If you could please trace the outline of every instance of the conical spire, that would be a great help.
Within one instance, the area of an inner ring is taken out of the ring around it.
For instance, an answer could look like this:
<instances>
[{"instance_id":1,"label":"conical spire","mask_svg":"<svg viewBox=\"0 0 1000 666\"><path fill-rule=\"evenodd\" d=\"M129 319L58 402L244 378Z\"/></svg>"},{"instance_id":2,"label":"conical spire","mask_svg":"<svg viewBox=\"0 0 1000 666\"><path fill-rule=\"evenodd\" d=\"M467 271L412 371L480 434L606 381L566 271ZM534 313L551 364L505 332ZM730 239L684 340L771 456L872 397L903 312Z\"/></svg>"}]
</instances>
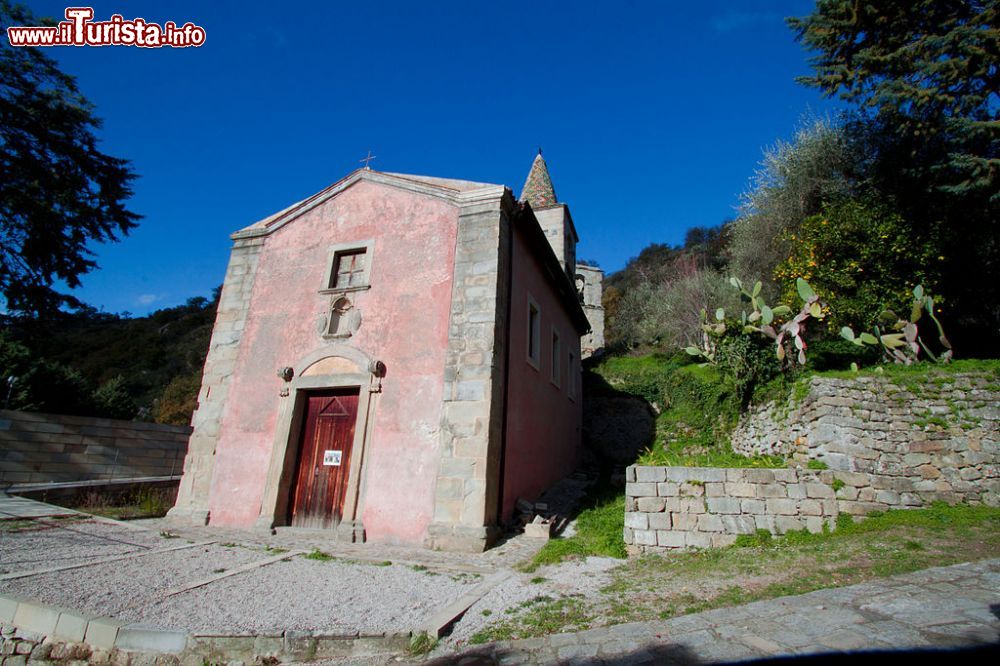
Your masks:
<instances>
[{"instance_id":1,"label":"conical spire","mask_svg":"<svg viewBox=\"0 0 1000 666\"><path fill-rule=\"evenodd\" d=\"M555 205L557 200L545 160L543 158L540 148L538 154L534 160L521 194L520 200L530 204L535 210Z\"/></svg>"}]
</instances>

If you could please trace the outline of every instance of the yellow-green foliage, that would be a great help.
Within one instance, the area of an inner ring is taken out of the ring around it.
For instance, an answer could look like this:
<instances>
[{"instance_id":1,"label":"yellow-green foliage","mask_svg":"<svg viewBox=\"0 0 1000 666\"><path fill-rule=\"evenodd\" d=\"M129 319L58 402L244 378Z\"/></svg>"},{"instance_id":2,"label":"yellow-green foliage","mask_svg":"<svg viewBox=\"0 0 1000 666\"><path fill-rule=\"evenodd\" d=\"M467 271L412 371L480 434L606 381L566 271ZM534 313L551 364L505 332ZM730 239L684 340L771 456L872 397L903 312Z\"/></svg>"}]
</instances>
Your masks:
<instances>
[{"instance_id":1,"label":"yellow-green foliage","mask_svg":"<svg viewBox=\"0 0 1000 666\"><path fill-rule=\"evenodd\" d=\"M827 325L831 331L846 325L868 329L886 307L900 312L909 311L912 288L921 283L930 291L937 291L940 280L940 267L944 260L934 239L915 237L913 230L899 214L874 201L849 200L838 204L826 206L821 214L806 218L798 228L788 232L784 240L790 249L789 256L775 268L774 277L783 289L784 300L791 301L796 293L795 283L797 278L807 279L828 307Z\"/></svg>"}]
</instances>

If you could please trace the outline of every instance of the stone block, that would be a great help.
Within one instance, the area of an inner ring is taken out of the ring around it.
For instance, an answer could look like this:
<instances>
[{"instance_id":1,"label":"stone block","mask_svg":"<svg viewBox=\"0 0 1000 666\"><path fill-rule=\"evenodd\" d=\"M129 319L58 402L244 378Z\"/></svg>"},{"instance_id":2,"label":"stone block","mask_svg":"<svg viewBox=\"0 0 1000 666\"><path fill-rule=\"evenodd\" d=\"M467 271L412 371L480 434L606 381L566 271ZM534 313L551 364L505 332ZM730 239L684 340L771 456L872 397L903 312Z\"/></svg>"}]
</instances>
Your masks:
<instances>
[{"instance_id":1,"label":"stone block","mask_svg":"<svg viewBox=\"0 0 1000 666\"><path fill-rule=\"evenodd\" d=\"M636 530L634 533L634 538L633 543L636 545L653 546L657 545L657 532L652 530Z\"/></svg>"},{"instance_id":2,"label":"stone block","mask_svg":"<svg viewBox=\"0 0 1000 666\"><path fill-rule=\"evenodd\" d=\"M686 481L692 478L692 469L685 467L669 467L665 468L666 478L667 481L680 482Z\"/></svg>"},{"instance_id":3,"label":"stone block","mask_svg":"<svg viewBox=\"0 0 1000 666\"><path fill-rule=\"evenodd\" d=\"M773 471L769 469L746 469L744 472L744 477L748 483L749 482L759 484L769 484L775 482L775 476Z\"/></svg>"},{"instance_id":4,"label":"stone block","mask_svg":"<svg viewBox=\"0 0 1000 666\"><path fill-rule=\"evenodd\" d=\"M664 509L665 502L664 498L658 497L639 497L636 501L636 505L639 512L648 513L653 513L662 512Z\"/></svg>"},{"instance_id":5,"label":"stone block","mask_svg":"<svg viewBox=\"0 0 1000 666\"><path fill-rule=\"evenodd\" d=\"M697 516L679 512L671 514L672 525L674 530L689 531L696 529L697 520Z\"/></svg>"},{"instance_id":6,"label":"stone block","mask_svg":"<svg viewBox=\"0 0 1000 666\"><path fill-rule=\"evenodd\" d=\"M747 514L763 514L767 508L764 500L750 499L745 499L740 502L741 512Z\"/></svg>"},{"instance_id":7,"label":"stone block","mask_svg":"<svg viewBox=\"0 0 1000 666\"><path fill-rule=\"evenodd\" d=\"M724 483L713 483L705 483L705 493L707 497L724 497L725 495Z\"/></svg>"},{"instance_id":8,"label":"stone block","mask_svg":"<svg viewBox=\"0 0 1000 666\"><path fill-rule=\"evenodd\" d=\"M31 601L21 601L18 605L13 622L19 629L31 631L45 636L53 634L60 614L60 610Z\"/></svg>"},{"instance_id":9,"label":"stone block","mask_svg":"<svg viewBox=\"0 0 1000 666\"><path fill-rule=\"evenodd\" d=\"M625 471L625 479L627 483L631 483L636 481L636 466L628 466Z\"/></svg>"},{"instance_id":10,"label":"stone block","mask_svg":"<svg viewBox=\"0 0 1000 666\"><path fill-rule=\"evenodd\" d=\"M803 515L810 516L819 516L823 514L823 509L820 500L801 500L798 504L798 512Z\"/></svg>"},{"instance_id":11,"label":"stone block","mask_svg":"<svg viewBox=\"0 0 1000 666\"><path fill-rule=\"evenodd\" d=\"M643 530L648 529L648 515L644 513L638 512L633 513L631 512L625 514L625 526L637 530Z\"/></svg>"},{"instance_id":12,"label":"stone block","mask_svg":"<svg viewBox=\"0 0 1000 666\"><path fill-rule=\"evenodd\" d=\"M698 498L681 498L679 501L680 511L692 514L699 514L704 513L707 511L704 499Z\"/></svg>"},{"instance_id":13,"label":"stone block","mask_svg":"<svg viewBox=\"0 0 1000 666\"><path fill-rule=\"evenodd\" d=\"M839 503L839 511L855 516L862 516L872 512L884 509L883 505L870 502L855 501L851 502L843 501Z\"/></svg>"},{"instance_id":14,"label":"stone block","mask_svg":"<svg viewBox=\"0 0 1000 666\"><path fill-rule=\"evenodd\" d=\"M776 534L775 520L775 516L757 515L753 517L755 529L762 529Z\"/></svg>"},{"instance_id":15,"label":"stone block","mask_svg":"<svg viewBox=\"0 0 1000 666\"><path fill-rule=\"evenodd\" d=\"M685 533L674 531L657 531L657 542L659 546L669 548L683 548L685 545Z\"/></svg>"},{"instance_id":16,"label":"stone block","mask_svg":"<svg viewBox=\"0 0 1000 666\"><path fill-rule=\"evenodd\" d=\"M666 470L664 467L642 466L635 466L636 482L642 483L647 482L662 482L666 480Z\"/></svg>"},{"instance_id":17,"label":"stone block","mask_svg":"<svg viewBox=\"0 0 1000 666\"><path fill-rule=\"evenodd\" d=\"M727 496L731 497L752 498L757 496L757 485L745 482L727 482L725 486L726 490Z\"/></svg>"},{"instance_id":18,"label":"stone block","mask_svg":"<svg viewBox=\"0 0 1000 666\"><path fill-rule=\"evenodd\" d=\"M635 483L626 483L626 495L636 497L657 497L657 483L649 483L635 482Z\"/></svg>"},{"instance_id":19,"label":"stone block","mask_svg":"<svg viewBox=\"0 0 1000 666\"><path fill-rule=\"evenodd\" d=\"M719 533L713 533L711 536L711 544L713 548L722 548L730 546L736 542L737 535L733 534Z\"/></svg>"},{"instance_id":20,"label":"stone block","mask_svg":"<svg viewBox=\"0 0 1000 666\"><path fill-rule=\"evenodd\" d=\"M664 499L664 512L675 512L681 510L681 502L679 498L675 497L668 497Z\"/></svg>"},{"instance_id":21,"label":"stone block","mask_svg":"<svg viewBox=\"0 0 1000 666\"><path fill-rule=\"evenodd\" d=\"M697 530L705 532L723 532L723 521L719 515L709 514L701 514L697 520Z\"/></svg>"},{"instance_id":22,"label":"stone block","mask_svg":"<svg viewBox=\"0 0 1000 666\"><path fill-rule=\"evenodd\" d=\"M861 487L868 486L870 482L870 478L867 474L854 472L837 471L833 474L835 478L841 480L846 486Z\"/></svg>"},{"instance_id":23,"label":"stone block","mask_svg":"<svg viewBox=\"0 0 1000 666\"><path fill-rule=\"evenodd\" d=\"M805 499L807 495L806 487L804 483L787 484L786 489L787 497L791 499Z\"/></svg>"},{"instance_id":24,"label":"stone block","mask_svg":"<svg viewBox=\"0 0 1000 666\"><path fill-rule=\"evenodd\" d=\"M806 490L808 498L830 499L834 499L836 496L831 486L821 483L806 483Z\"/></svg>"},{"instance_id":25,"label":"stone block","mask_svg":"<svg viewBox=\"0 0 1000 666\"><path fill-rule=\"evenodd\" d=\"M88 618L76 613L65 611L60 614L55 628L54 635L63 639L79 642L84 641L89 620Z\"/></svg>"},{"instance_id":26,"label":"stone block","mask_svg":"<svg viewBox=\"0 0 1000 666\"><path fill-rule=\"evenodd\" d=\"M924 453L910 453L903 456L903 464L904 464L910 467L915 467L926 464L931 463L931 456Z\"/></svg>"},{"instance_id":27,"label":"stone block","mask_svg":"<svg viewBox=\"0 0 1000 666\"><path fill-rule=\"evenodd\" d=\"M118 649L146 652L177 654L184 651L187 646L188 636L187 632L156 629L135 625L127 625L119 629L115 645Z\"/></svg>"},{"instance_id":28,"label":"stone block","mask_svg":"<svg viewBox=\"0 0 1000 666\"><path fill-rule=\"evenodd\" d=\"M890 505L900 505L900 496L897 492L889 490L878 490L876 493L876 501L882 503Z\"/></svg>"},{"instance_id":29,"label":"stone block","mask_svg":"<svg viewBox=\"0 0 1000 666\"><path fill-rule=\"evenodd\" d=\"M625 527L623 529L623 539L624 543L629 544L634 543L634 531L631 529L633 528Z\"/></svg>"},{"instance_id":30,"label":"stone block","mask_svg":"<svg viewBox=\"0 0 1000 666\"><path fill-rule=\"evenodd\" d=\"M786 498L787 496L786 486L784 484L776 483L772 483L759 486L759 496L763 498Z\"/></svg>"},{"instance_id":31,"label":"stone block","mask_svg":"<svg viewBox=\"0 0 1000 666\"><path fill-rule=\"evenodd\" d=\"M712 547L712 535L708 533L694 532L689 532L685 534L685 544L687 547L700 548L708 548Z\"/></svg>"},{"instance_id":32,"label":"stone block","mask_svg":"<svg viewBox=\"0 0 1000 666\"><path fill-rule=\"evenodd\" d=\"M728 497L720 498L709 497L706 501L708 507L708 511L712 513L725 514L737 514L741 513L740 500Z\"/></svg>"},{"instance_id":33,"label":"stone block","mask_svg":"<svg viewBox=\"0 0 1000 666\"><path fill-rule=\"evenodd\" d=\"M806 526L804 521L797 517L786 515L780 515L775 517L775 526L778 533L783 534L789 531L805 529Z\"/></svg>"},{"instance_id":34,"label":"stone block","mask_svg":"<svg viewBox=\"0 0 1000 666\"><path fill-rule=\"evenodd\" d=\"M657 494L661 497L671 497L679 495L679 483L674 482L657 483Z\"/></svg>"},{"instance_id":35,"label":"stone block","mask_svg":"<svg viewBox=\"0 0 1000 666\"><path fill-rule=\"evenodd\" d=\"M804 518L807 531L813 533L821 533L823 530L824 521L822 517L810 515Z\"/></svg>"},{"instance_id":36,"label":"stone block","mask_svg":"<svg viewBox=\"0 0 1000 666\"><path fill-rule=\"evenodd\" d=\"M704 483L712 482L715 483L720 483L726 480L727 476L727 470L718 468L709 468L692 468L690 473L689 480L695 480Z\"/></svg>"},{"instance_id":37,"label":"stone block","mask_svg":"<svg viewBox=\"0 0 1000 666\"><path fill-rule=\"evenodd\" d=\"M836 492L838 499L853 500L858 499L859 489L852 486L843 486L840 490Z\"/></svg>"},{"instance_id":38,"label":"stone block","mask_svg":"<svg viewBox=\"0 0 1000 666\"><path fill-rule=\"evenodd\" d=\"M798 482L798 473L796 469L776 469L772 470L776 482L785 483L794 483Z\"/></svg>"},{"instance_id":39,"label":"stone block","mask_svg":"<svg viewBox=\"0 0 1000 666\"><path fill-rule=\"evenodd\" d=\"M662 530L669 530L673 528L673 525L670 513L657 513L648 515L648 523L649 529Z\"/></svg>"},{"instance_id":40,"label":"stone block","mask_svg":"<svg viewBox=\"0 0 1000 666\"><path fill-rule=\"evenodd\" d=\"M679 487L681 497L699 497L704 496L705 492L704 485L699 483L684 482Z\"/></svg>"},{"instance_id":41,"label":"stone block","mask_svg":"<svg viewBox=\"0 0 1000 666\"><path fill-rule=\"evenodd\" d=\"M751 534L756 530L756 525L753 517L741 515L720 515L725 532L732 534Z\"/></svg>"},{"instance_id":42,"label":"stone block","mask_svg":"<svg viewBox=\"0 0 1000 666\"><path fill-rule=\"evenodd\" d=\"M0 598L0 623L12 623L16 612L19 601L19 599L6 595L2 595Z\"/></svg>"},{"instance_id":43,"label":"stone block","mask_svg":"<svg viewBox=\"0 0 1000 666\"><path fill-rule=\"evenodd\" d=\"M796 500L782 499L768 499L766 502L766 511L771 514L778 515L795 515L799 512Z\"/></svg>"}]
</instances>

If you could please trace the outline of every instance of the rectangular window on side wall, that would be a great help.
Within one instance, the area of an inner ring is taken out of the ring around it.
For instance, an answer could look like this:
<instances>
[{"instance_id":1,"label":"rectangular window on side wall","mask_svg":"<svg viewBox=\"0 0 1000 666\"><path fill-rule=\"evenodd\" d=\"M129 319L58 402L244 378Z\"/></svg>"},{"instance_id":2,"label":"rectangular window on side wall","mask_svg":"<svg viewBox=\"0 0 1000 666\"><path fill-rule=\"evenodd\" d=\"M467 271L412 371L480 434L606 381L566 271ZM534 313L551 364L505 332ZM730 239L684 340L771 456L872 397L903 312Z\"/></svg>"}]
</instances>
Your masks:
<instances>
[{"instance_id":1,"label":"rectangular window on side wall","mask_svg":"<svg viewBox=\"0 0 1000 666\"><path fill-rule=\"evenodd\" d=\"M576 400L576 386L578 374L576 370L576 363L574 354L571 350L568 354L567 373L567 394L570 400Z\"/></svg>"},{"instance_id":2,"label":"rectangular window on side wall","mask_svg":"<svg viewBox=\"0 0 1000 666\"><path fill-rule=\"evenodd\" d=\"M539 306L529 294L528 296L527 329L527 347L526 352L527 358L527 362L537 370L540 368L540 350L541 314Z\"/></svg>"},{"instance_id":3,"label":"rectangular window on side wall","mask_svg":"<svg viewBox=\"0 0 1000 666\"><path fill-rule=\"evenodd\" d=\"M553 327L551 337L551 381L556 387L561 387L562 371L561 365L562 359L561 340L557 331Z\"/></svg>"}]
</instances>

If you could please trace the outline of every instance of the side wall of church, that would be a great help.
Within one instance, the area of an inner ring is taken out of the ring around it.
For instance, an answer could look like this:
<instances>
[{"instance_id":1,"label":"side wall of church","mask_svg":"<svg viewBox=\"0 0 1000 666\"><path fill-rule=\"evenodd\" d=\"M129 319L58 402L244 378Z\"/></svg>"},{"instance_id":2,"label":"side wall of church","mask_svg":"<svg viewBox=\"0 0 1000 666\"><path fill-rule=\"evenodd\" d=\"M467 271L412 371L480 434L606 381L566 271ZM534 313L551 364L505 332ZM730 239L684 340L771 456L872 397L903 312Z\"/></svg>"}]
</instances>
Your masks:
<instances>
[{"instance_id":1,"label":"side wall of church","mask_svg":"<svg viewBox=\"0 0 1000 666\"><path fill-rule=\"evenodd\" d=\"M514 236L507 424L503 482L503 520L511 518L517 498L533 500L555 482L571 473L577 461L581 432L581 402L580 339L565 306L545 274L543 266L529 247L522 233L516 231ZM537 360L529 357L529 307L536 307L539 315ZM554 350L553 335L558 335L558 349ZM554 365L553 352L558 356Z\"/></svg>"},{"instance_id":2,"label":"side wall of church","mask_svg":"<svg viewBox=\"0 0 1000 666\"><path fill-rule=\"evenodd\" d=\"M283 382L275 372L333 344L350 345L388 368L374 414L365 462L363 520L369 541L420 543L432 518L434 484L439 456L439 438L458 214L458 207L440 200L363 180L268 235L261 250L246 319L225 404L219 415L219 430L209 504L211 525L251 527L259 514L267 470L275 443L278 412ZM328 275L331 245L373 243L370 250L370 288L345 294L361 324L348 339L325 339L323 334L335 294L321 293Z\"/></svg>"}]
</instances>

